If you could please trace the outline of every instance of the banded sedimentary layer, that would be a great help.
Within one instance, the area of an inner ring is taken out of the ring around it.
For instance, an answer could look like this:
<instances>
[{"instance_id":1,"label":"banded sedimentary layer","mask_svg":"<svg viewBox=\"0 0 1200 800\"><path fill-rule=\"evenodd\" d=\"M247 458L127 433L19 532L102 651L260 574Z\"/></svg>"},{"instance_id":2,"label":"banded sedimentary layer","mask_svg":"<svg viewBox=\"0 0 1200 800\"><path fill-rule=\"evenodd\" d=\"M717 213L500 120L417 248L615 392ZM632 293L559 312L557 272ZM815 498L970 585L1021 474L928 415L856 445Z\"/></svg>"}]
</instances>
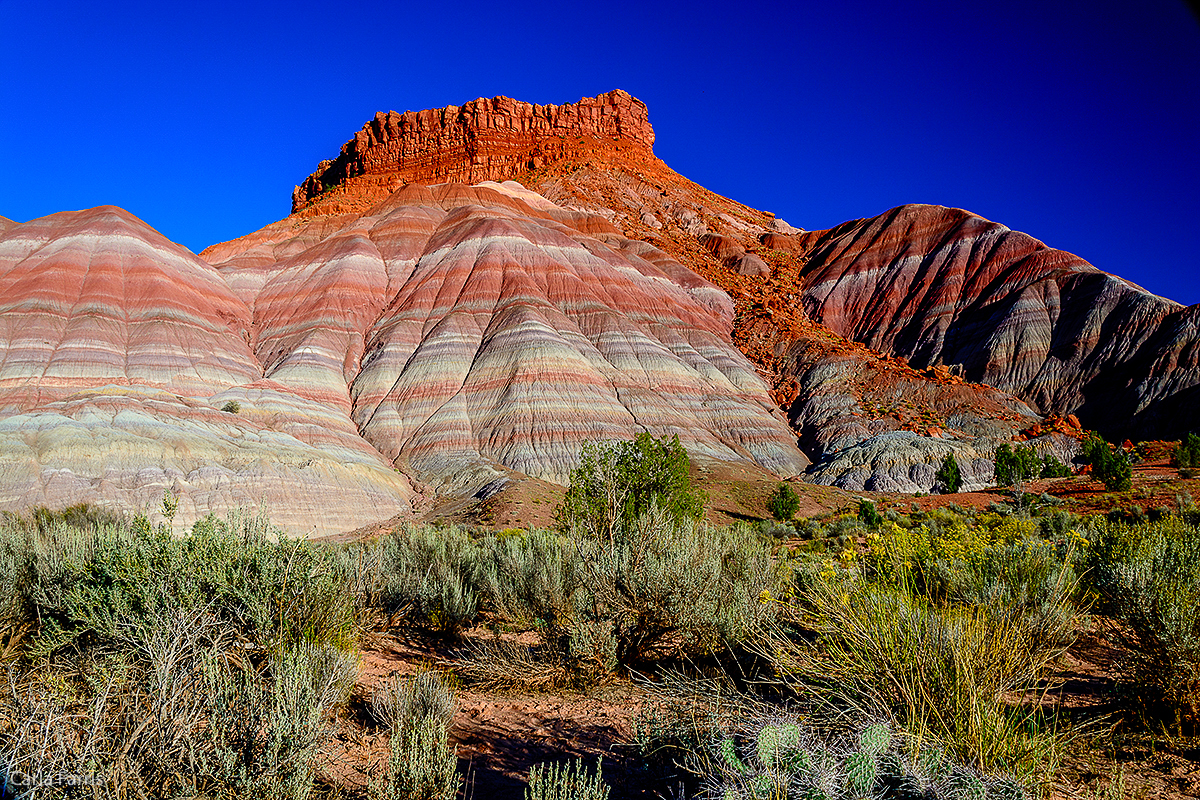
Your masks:
<instances>
[{"instance_id":1,"label":"banded sedimentary layer","mask_svg":"<svg viewBox=\"0 0 1200 800\"><path fill-rule=\"evenodd\" d=\"M80 212L66 212L8 227L0 235L0 493L0 506L8 510L86 502L154 512L168 489L180 497L179 522L240 506L268 503L280 523L301 534L337 532L411 509L411 484L358 436L346 410L309 400L276 383L264 380L252 346L252 312L212 267L120 208L103 207ZM219 410L235 395L255 400L237 415Z\"/></svg>"},{"instance_id":2,"label":"banded sedimentary layer","mask_svg":"<svg viewBox=\"0 0 1200 800\"><path fill-rule=\"evenodd\" d=\"M254 309L254 343L267 377L311 395L324 386L323 403L347 405L360 432L387 460L429 482L460 485L495 467L565 483L583 441L631 437L642 430L677 436L697 456L757 463L785 475L801 472L807 463L753 368L728 340L733 310L726 294L653 247L623 237L601 217L560 207L518 185L410 184L361 216L347 217L331 230L323 217L283 223L204 252Z\"/></svg>"},{"instance_id":3,"label":"banded sedimentary layer","mask_svg":"<svg viewBox=\"0 0 1200 800\"><path fill-rule=\"evenodd\" d=\"M797 251L808 260L801 277L804 308L814 320L879 352L905 357L913 366L953 365L965 377L1020 397L1040 413L1075 414L1084 425L1116 438L1173 438L1200 425L1200 406L1195 402L1200 381L1200 306L1184 307L1098 269L1082 259L966 211L938 206L911 205L800 237Z\"/></svg>"},{"instance_id":4,"label":"banded sedimentary layer","mask_svg":"<svg viewBox=\"0 0 1200 800\"><path fill-rule=\"evenodd\" d=\"M467 492L514 472L565 483L584 440L629 438L642 431L677 436L697 457L756 463L785 476L800 473L808 463L754 368L728 339L734 311L727 295L656 248L624 237L602 217L559 206L517 185L407 185L363 214L295 216L195 257L123 210L107 207L7 225L0 235L0 409L0 505L10 509L85 502L155 510L165 490L180 497L179 525L207 512L266 501L280 523L298 533L335 533L414 509L429 484L444 492Z\"/></svg>"}]
</instances>

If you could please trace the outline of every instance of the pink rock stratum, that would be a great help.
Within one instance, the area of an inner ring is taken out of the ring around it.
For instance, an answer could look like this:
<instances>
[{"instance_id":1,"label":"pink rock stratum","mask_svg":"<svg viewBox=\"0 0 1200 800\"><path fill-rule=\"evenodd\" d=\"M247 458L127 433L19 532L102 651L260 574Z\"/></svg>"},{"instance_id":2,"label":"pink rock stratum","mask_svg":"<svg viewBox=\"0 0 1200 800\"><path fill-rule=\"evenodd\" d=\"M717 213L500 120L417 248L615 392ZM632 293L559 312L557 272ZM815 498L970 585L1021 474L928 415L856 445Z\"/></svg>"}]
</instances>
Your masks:
<instances>
[{"instance_id":1,"label":"pink rock stratum","mask_svg":"<svg viewBox=\"0 0 1200 800\"><path fill-rule=\"evenodd\" d=\"M808 465L750 363L729 342L732 307L727 295L653 248L624 238L602 219L565 209L513 184L406 186L364 214L288 219L205 252L206 263L127 213L109 206L0 227L0 508L87 502L155 510L167 488L181 497L179 526L209 511L265 502L278 522L296 533L331 534L411 510L419 481L452 492L468 491L511 470L565 483L584 440L675 433L696 456L757 463L785 476ZM219 410L231 400L240 404L237 414Z\"/></svg>"}]
</instances>

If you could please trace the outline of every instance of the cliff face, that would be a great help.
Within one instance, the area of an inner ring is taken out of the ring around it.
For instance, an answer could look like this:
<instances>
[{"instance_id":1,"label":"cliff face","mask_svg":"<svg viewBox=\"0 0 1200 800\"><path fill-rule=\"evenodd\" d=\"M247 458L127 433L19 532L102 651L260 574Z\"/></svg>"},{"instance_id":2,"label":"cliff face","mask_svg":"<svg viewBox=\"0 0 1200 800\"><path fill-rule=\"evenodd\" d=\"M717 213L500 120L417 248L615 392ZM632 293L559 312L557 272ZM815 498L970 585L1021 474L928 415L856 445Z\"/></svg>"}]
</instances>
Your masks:
<instances>
[{"instance_id":1,"label":"cliff face","mask_svg":"<svg viewBox=\"0 0 1200 800\"><path fill-rule=\"evenodd\" d=\"M654 135L644 103L619 90L568 105L535 105L503 97L473 100L462 105L433 110L379 113L346 143L337 159L325 161L293 192L293 213L309 209L330 191L340 187L341 195L325 197L327 207L341 205L337 210L359 210L407 182L427 183L503 181L525 171L584 154L629 150L651 158Z\"/></svg>"}]
</instances>

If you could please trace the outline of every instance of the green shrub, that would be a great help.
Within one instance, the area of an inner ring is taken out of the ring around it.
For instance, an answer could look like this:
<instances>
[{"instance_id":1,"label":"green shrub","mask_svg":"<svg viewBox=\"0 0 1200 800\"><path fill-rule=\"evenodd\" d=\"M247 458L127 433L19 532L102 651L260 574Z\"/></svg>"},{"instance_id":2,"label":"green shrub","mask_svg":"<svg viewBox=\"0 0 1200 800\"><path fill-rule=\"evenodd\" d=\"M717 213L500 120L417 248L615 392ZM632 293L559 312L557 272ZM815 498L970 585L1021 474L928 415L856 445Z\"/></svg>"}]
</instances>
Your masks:
<instances>
[{"instance_id":1,"label":"green shrub","mask_svg":"<svg viewBox=\"0 0 1200 800\"><path fill-rule=\"evenodd\" d=\"M225 522L211 517L198 521L189 537L172 538L163 525L154 531L144 517L128 520L78 509L37 513L26 519L6 517L0 525L0 567L13 582L5 584L7 610L33 627L31 639L0 689L0 748L16 768L53 774L103 774L114 796L260 796L304 798L312 791L314 760L328 733L324 715L345 699L356 675L355 622L344 579L331 550L307 542L279 541L264 514L233 513Z\"/></svg>"},{"instance_id":2,"label":"green shrub","mask_svg":"<svg viewBox=\"0 0 1200 800\"><path fill-rule=\"evenodd\" d=\"M453 800L458 796L461 779L457 772L457 755L449 744L447 730L430 719L421 719L412 729L392 734L389 739L389 754L385 770L379 778L373 778L368 787L368 796L373 800Z\"/></svg>"},{"instance_id":3,"label":"green shrub","mask_svg":"<svg viewBox=\"0 0 1200 800\"><path fill-rule=\"evenodd\" d=\"M935 480L943 493L957 493L961 487L962 481L960 467L953 453L947 453L940 467L935 476Z\"/></svg>"},{"instance_id":4,"label":"green shrub","mask_svg":"<svg viewBox=\"0 0 1200 800\"><path fill-rule=\"evenodd\" d=\"M200 763L198 784L204 794L292 798L299 800L311 794L316 756L330 729L322 717L331 706L347 697L356 675L356 662L340 651L303 644L273 653L264 672L223 659L213 659L206 664L206 690L202 696L207 712L203 735L206 743Z\"/></svg>"},{"instance_id":5,"label":"green shrub","mask_svg":"<svg viewBox=\"0 0 1200 800\"><path fill-rule=\"evenodd\" d=\"M1131 654L1125 664L1125 676L1147 704L1161 709L1181 733L1185 726L1200 727L1200 529L1174 516L1157 523L1135 526L1110 523L1096 523L1086 561L1090 583L1099 600L1099 607L1121 622L1113 631Z\"/></svg>"},{"instance_id":6,"label":"green shrub","mask_svg":"<svg viewBox=\"0 0 1200 800\"><path fill-rule=\"evenodd\" d=\"M241 408L240 404L236 401L230 400L224 404L221 410L226 413L237 414L240 412Z\"/></svg>"},{"instance_id":7,"label":"green shrub","mask_svg":"<svg viewBox=\"0 0 1200 800\"><path fill-rule=\"evenodd\" d=\"M674 522L700 519L707 498L704 492L691 488L688 456L677 437L656 439L643 432L632 441L585 442L582 448L579 466L572 471L568 489L555 513L556 524L564 534L576 526L607 535L619 525L628 526L654 504L665 510Z\"/></svg>"},{"instance_id":8,"label":"green shrub","mask_svg":"<svg viewBox=\"0 0 1200 800\"><path fill-rule=\"evenodd\" d=\"M858 517L868 528L877 528L882 524L883 520L874 502L864 499L860 499L858 506Z\"/></svg>"},{"instance_id":9,"label":"green shrub","mask_svg":"<svg viewBox=\"0 0 1200 800\"><path fill-rule=\"evenodd\" d=\"M1081 454L1086 463L1090 464L1093 476L1104 484L1109 492L1128 491L1131 487L1132 467L1128 456L1122 448L1115 448L1098 435L1093 433L1083 442Z\"/></svg>"},{"instance_id":10,"label":"green shrub","mask_svg":"<svg viewBox=\"0 0 1200 800\"><path fill-rule=\"evenodd\" d=\"M607 800L609 793L609 787L601 781L599 765L594 773L583 766L581 758L574 762L536 765L531 769L525 796L527 800Z\"/></svg>"},{"instance_id":11,"label":"green shrub","mask_svg":"<svg viewBox=\"0 0 1200 800\"><path fill-rule=\"evenodd\" d=\"M1069 466L1060 461L1055 455L1048 453L1042 459L1039 477L1044 478L1051 478L1070 477L1073 473Z\"/></svg>"},{"instance_id":12,"label":"green shrub","mask_svg":"<svg viewBox=\"0 0 1200 800\"><path fill-rule=\"evenodd\" d=\"M427 525L405 525L389 534L345 549L340 555L358 606L364 609L375 609L391 616L401 616L441 634L454 637L474 622L479 610L479 593L477 577L480 567L480 547L459 527L439 528Z\"/></svg>"},{"instance_id":13,"label":"green shrub","mask_svg":"<svg viewBox=\"0 0 1200 800\"><path fill-rule=\"evenodd\" d=\"M1067 647L1074 639L1079 615L1072 600L1078 585L1070 553L1063 557L1053 543L1031 537L987 548L976 560L943 566L946 596L954 603L984 609L991 617L1009 620L1028 631L1029 642L1037 653L1046 653Z\"/></svg>"},{"instance_id":14,"label":"green shrub","mask_svg":"<svg viewBox=\"0 0 1200 800\"><path fill-rule=\"evenodd\" d=\"M357 672L356 657L330 644L280 644L254 659L246 648L235 646L236 630L204 609L159 606L138 622L118 628L118 637L103 647L89 647L81 640L75 652L39 662L28 670L12 669L0 687L0 748L11 766L29 772L48 770L50 774L103 774L106 790L123 797L215 797L257 796L305 798L312 789L315 758L330 732L324 716L345 698Z\"/></svg>"},{"instance_id":15,"label":"green shrub","mask_svg":"<svg viewBox=\"0 0 1200 800\"><path fill-rule=\"evenodd\" d=\"M782 522L791 520L799 509L800 499L789 483L781 482L774 493L770 497L767 502L767 509L775 519Z\"/></svg>"},{"instance_id":16,"label":"green shrub","mask_svg":"<svg viewBox=\"0 0 1200 800\"><path fill-rule=\"evenodd\" d=\"M599 658L609 647L617 662L629 664L675 652L709 652L726 639L740 639L769 609L760 602L760 594L771 587L773 571L771 552L747 527L716 528L688 521L676 522L668 511L654 506L630 525L618 525L611 536L577 532L576 541L580 589L575 593L570 635L582 652L592 651Z\"/></svg>"},{"instance_id":17,"label":"green shrub","mask_svg":"<svg viewBox=\"0 0 1200 800\"><path fill-rule=\"evenodd\" d=\"M1014 448L1005 443L998 447L995 456L995 479L998 486L1011 486L1018 487L1027 481L1037 476L1040 470L1041 463L1032 447L1019 445Z\"/></svg>"},{"instance_id":18,"label":"green shrub","mask_svg":"<svg viewBox=\"0 0 1200 800\"><path fill-rule=\"evenodd\" d=\"M1190 431L1173 450L1171 463L1175 468L1192 470L1200 467L1200 435Z\"/></svg>"}]
</instances>

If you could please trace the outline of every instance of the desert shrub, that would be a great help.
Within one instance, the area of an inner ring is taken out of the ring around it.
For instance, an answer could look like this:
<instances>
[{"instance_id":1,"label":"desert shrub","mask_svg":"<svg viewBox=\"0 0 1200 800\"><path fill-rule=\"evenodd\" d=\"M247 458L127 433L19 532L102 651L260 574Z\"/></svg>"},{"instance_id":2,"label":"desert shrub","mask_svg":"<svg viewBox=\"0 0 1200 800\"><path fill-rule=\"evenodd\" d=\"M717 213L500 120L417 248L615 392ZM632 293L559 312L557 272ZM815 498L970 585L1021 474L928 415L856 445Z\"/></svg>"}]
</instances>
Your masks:
<instances>
[{"instance_id":1,"label":"desert shrub","mask_svg":"<svg viewBox=\"0 0 1200 800\"><path fill-rule=\"evenodd\" d=\"M1072 599L1078 584L1074 569L1074 552L1086 540L1072 529L1062 531L1063 546L1039 537L1040 525L1029 519L988 515L972 518L943 510L932 511L922 525L907 529L888 521L868 539L868 550L863 559L864 575L874 581L903 588L938 602L981 608L994 616L1011 618L1028 629L1035 645L1054 648L1069 643L1077 615Z\"/></svg>"},{"instance_id":2,"label":"desert shrub","mask_svg":"<svg viewBox=\"0 0 1200 800\"><path fill-rule=\"evenodd\" d=\"M1055 510L1038 517L1038 526L1041 536L1048 539L1064 539L1070 531L1081 529L1083 520L1077 515L1063 510Z\"/></svg>"},{"instance_id":3,"label":"desert shrub","mask_svg":"<svg viewBox=\"0 0 1200 800\"><path fill-rule=\"evenodd\" d=\"M677 437L656 439L642 432L633 441L585 442L581 450L579 467L572 470L568 489L555 513L555 519L560 531L565 533L576 527L586 528L595 534L607 534L619 525L629 526L653 504L664 510L675 523L701 518L707 498L704 493L691 487L688 456Z\"/></svg>"},{"instance_id":4,"label":"desert shrub","mask_svg":"<svg viewBox=\"0 0 1200 800\"><path fill-rule=\"evenodd\" d=\"M1200 435L1190 431L1172 451L1171 465L1182 470L1192 470L1200 468Z\"/></svg>"},{"instance_id":5,"label":"desert shrub","mask_svg":"<svg viewBox=\"0 0 1200 800\"><path fill-rule=\"evenodd\" d=\"M555 628L570 614L572 594L578 585L577 549L570 540L551 531L529 530L506 536L489 536L478 541L480 552L475 580L485 604L495 613L511 622L538 627Z\"/></svg>"},{"instance_id":6,"label":"desert shrub","mask_svg":"<svg viewBox=\"0 0 1200 800\"><path fill-rule=\"evenodd\" d=\"M1148 519L1145 509L1140 506L1134 505L1116 508L1109 511L1105 516L1108 521L1116 523L1122 523L1132 525L1139 525L1146 522Z\"/></svg>"},{"instance_id":7,"label":"desert shrub","mask_svg":"<svg viewBox=\"0 0 1200 800\"><path fill-rule=\"evenodd\" d=\"M876 528L884 521L878 510L874 502L865 499L861 499L858 505L858 517L868 528Z\"/></svg>"},{"instance_id":8,"label":"desert shrub","mask_svg":"<svg viewBox=\"0 0 1200 800\"><path fill-rule=\"evenodd\" d=\"M1079 614L1072 600L1078 585L1071 552L1061 554L1054 543L1031 536L1005 544L998 544L986 549L979 558L948 566L944 575L946 597L953 603L985 609L991 617L1009 619L1029 632L1031 645L1040 653L1067 647L1073 640Z\"/></svg>"},{"instance_id":9,"label":"desert shrub","mask_svg":"<svg viewBox=\"0 0 1200 800\"><path fill-rule=\"evenodd\" d=\"M1172 510L1170 506L1164 505L1149 508L1147 511L1147 519L1151 522L1158 522L1164 520L1172 515Z\"/></svg>"},{"instance_id":10,"label":"desert shrub","mask_svg":"<svg viewBox=\"0 0 1200 800\"><path fill-rule=\"evenodd\" d=\"M1081 455L1085 462L1091 466L1093 476L1104 484L1109 492L1128 491L1131 487L1132 470L1128 455L1120 448L1115 448L1098 435L1091 433L1082 445Z\"/></svg>"},{"instance_id":11,"label":"desert shrub","mask_svg":"<svg viewBox=\"0 0 1200 800\"><path fill-rule=\"evenodd\" d=\"M1040 461L1032 447L1019 445L1015 448L1006 443L998 447L995 456L995 478L998 485L1019 487L1025 482L1037 476L1040 470Z\"/></svg>"},{"instance_id":12,"label":"desert shrub","mask_svg":"<svg viewBox=\"0 0 1200 800\"><path fill-rule=\"evenodd\" d=\"M479 609L479 593L476 577L479 570L480 548L465 531L457 527L439 528L427 525L405 525L391 533L345 549L340 555L358 606L364 609L375 609L392 617L402 617L444 635L455 636L474 622Z\"/></svg>"},{"instance_id":13,"label":"desert shrub","mask_svg":"<svg viewBox=\"0 0 1200 800\"><path fill-rule=\"evenodd\" d=\"M1012 708L1005 697L1032 689L1056 652L1037 645L1028 627L1012 617L994 616L981 607L939 606L904 589L831 576L816 582L789 607L789 622L805 635L778 634L764 649L796 691L815 702L874 714L883 709L910 733L942 742L955 759L991 770L1012 770L1024 775L1051 770L1056 752L1052 735L1030 723L1033 712Z\"/></svg>"},{"instance_id":14,"label":"desert shrub","mask_svg":"<svg viewBox=\"0 0 1200 800\"><path fill-rule=\"evenodd\" d=\"M80 529L66 523L51 525L28 542L26 602L41 623L33 653L46 656L64 647L117 642L123 629L143 625L165 608L204 609L258 646L326 641L344 649L352 647L356 628L352 605L347 597L344 578L331 551L302 540L277 539L265 515L233 512L225 522L210 516L196 522L189 537L175 538L164 527L153 531L132 521Z\"/></svg>"},{"instance_id":15,"label":"desert shrub","mask_svg":"<svg viewBox=\"0 0 1200 800\"><path fill-rule=\"evenodd\" d=\"M0 565L14 577L7 598L35 628L0 690L0 747L14 768L62 774L102 774L115 796L306 797L312 789L315 758L328 731L324 715L344 699L356 673L355 623L344 580L331 551L307 542L279 541L264 514L234 513L224 522L211 517L196 523L190 536L175 539L162 525L155 531L142 517L129 520L74 511L5 519L0 526Z\"/></svg>"},{"instance_id":16,"label":"desert shrub","mask_svg":"<svg viewBox=\"0 0 1200 800\"><path fill-rule=\"evenodd\" d=\"M221 410L226 413L237 414L240 412L241 408L240 404L236 401L230 400L223 405Z\"/></svg>"},{"instance_id":17,"label":"desert shrub","mask_svg":"<svg viewBox=\"0 0 1200 800\"><path fill-rule=\"evenodd\" d=\"M1098 598L1099 607L1121 623L1113 632L1131 653L1124 666L1125 676L1147 704L1160 710L1182 731L1183 727L1200 728L1200 529L1174 516L1157 523L1137 526L1096 522L1086 560L1090 584Z\"/></svg>"},{"instance_id":18,"label":"desert shrub","mask_svg":"<svg viewBox=\"0 0 1200 800\"><path fill-rule=\"evenodd\" d=\"M1039 473L1039 477L1044 478L1049 478L1070 477L1073 473L1069 466L1060 461L1055 455L1048 453L1041 459L1041 467Z\"/></svg>"},{"instance_id":19,"label":"desert shrub","mask_svg":"<svg viewBox=\"0 0 1200 800\"><path fill-rule=\"evenodd\" d=\"M457 796L460 782L457 772L457 756L448 741L448 726L457 704L452 692L434 672L420 672L407 682L395 682L382 688L377 694L372 706L379 719L386 725L389 735L389 755L383 772L369 782L369 796L374 800L451 800Z\"/></svg>"},{"instance_id":20,"label":"desert shrub","mask_svg":"<svg viewBox=\"0 0 1200 800\"><path fill-rule=\"evenodd\" d=\"M798 527L791 523L786 523L773 520L761 520L754 526L757 533L762 539L779 541L801 535L807 531L806 526Z\"/></svg>"},{"instance_id":21,"label":"desert shrub","mask_svg":"<svg viewBox=\"0 0 1200 800\"><path fill-rule=\"evenodd\" d=\"M576 761L556 764L537 764L531 770L525 796L527 800L607 800L610 788L601 780L599 765L594 773L584 767L581 758Z\"/></svg>"},{"instance_id":22,"label":"desert shrub","mask_svg":"<svg viewBox=\"0 0 1200 800\"><path fill-rule=\"evenodd\" d=\"M767 509L775 519L781 522L791 520L799 509L800 501L798 496L789 483L781 482L774 493L770 497L767 502Z\"/></svg>"},{"instance_id":23,"label":"desert shrub","mask_svg":"<svg viewBox=\"0 0 1200 800\"><path fill-rule=\"evenodd\" d=\"M203 609L159 608L141 624L123 631L122 649L106 653L94 647L26 670L10 669L0 692L0 752L4 752L11 768L54 774L103 774L105 787L116 796L144 797L197 796L220 798L248 795L304 799L310 792L317 753L330 731L324 715L346 697L357 671L355 657L333 646L302 643L271 650L257 667L235 643L234 630Z\"/></svg>"},{"instance_id":24,"label":"desert shrub","mask_svg":"<svg viewBox=\"0 0 1200 800\"><path fill-rule=\"evenodd\" d=\"M961 487L962 481L960 467L953 453L947 453L935 476L935 480L943 493L957 493Z\"/></svg>"},{"instance_id":25,"label":"desert shrub","mask_svg":"<svg viewBox=\"0 0 1200 800\"><path fill-rule=\"evenodd\" d=\"M653 506L630 524L618 524L610 535L599 535L588 529L576 530L580 587L573 597L572 638L583 648L610 648L617 662L629 664L670 651L705 652L717 646L722 640L742 638L767 610L758 597L772 585L773 568L770 550L745 526L716 528L686 520L677 522L669 511Z\"/></svg>"},{"instance_id":26,"label":"desert shrub","mask_svg":"<svg viewBox=\"0 0 1200 800\"><path fill-rule=\"evenodd\" d=\"M202 696L207 712L203 736L207 741L200 771L200 786L217 795L279 797L301 799L311 794L316 756L329 731L322 718L325 711L347 695L357 672L356 663L340 650L303 644L274 652L264 673L228 660L210 660L206 670L206 690Z\"/></svg>"}]
</instances>

